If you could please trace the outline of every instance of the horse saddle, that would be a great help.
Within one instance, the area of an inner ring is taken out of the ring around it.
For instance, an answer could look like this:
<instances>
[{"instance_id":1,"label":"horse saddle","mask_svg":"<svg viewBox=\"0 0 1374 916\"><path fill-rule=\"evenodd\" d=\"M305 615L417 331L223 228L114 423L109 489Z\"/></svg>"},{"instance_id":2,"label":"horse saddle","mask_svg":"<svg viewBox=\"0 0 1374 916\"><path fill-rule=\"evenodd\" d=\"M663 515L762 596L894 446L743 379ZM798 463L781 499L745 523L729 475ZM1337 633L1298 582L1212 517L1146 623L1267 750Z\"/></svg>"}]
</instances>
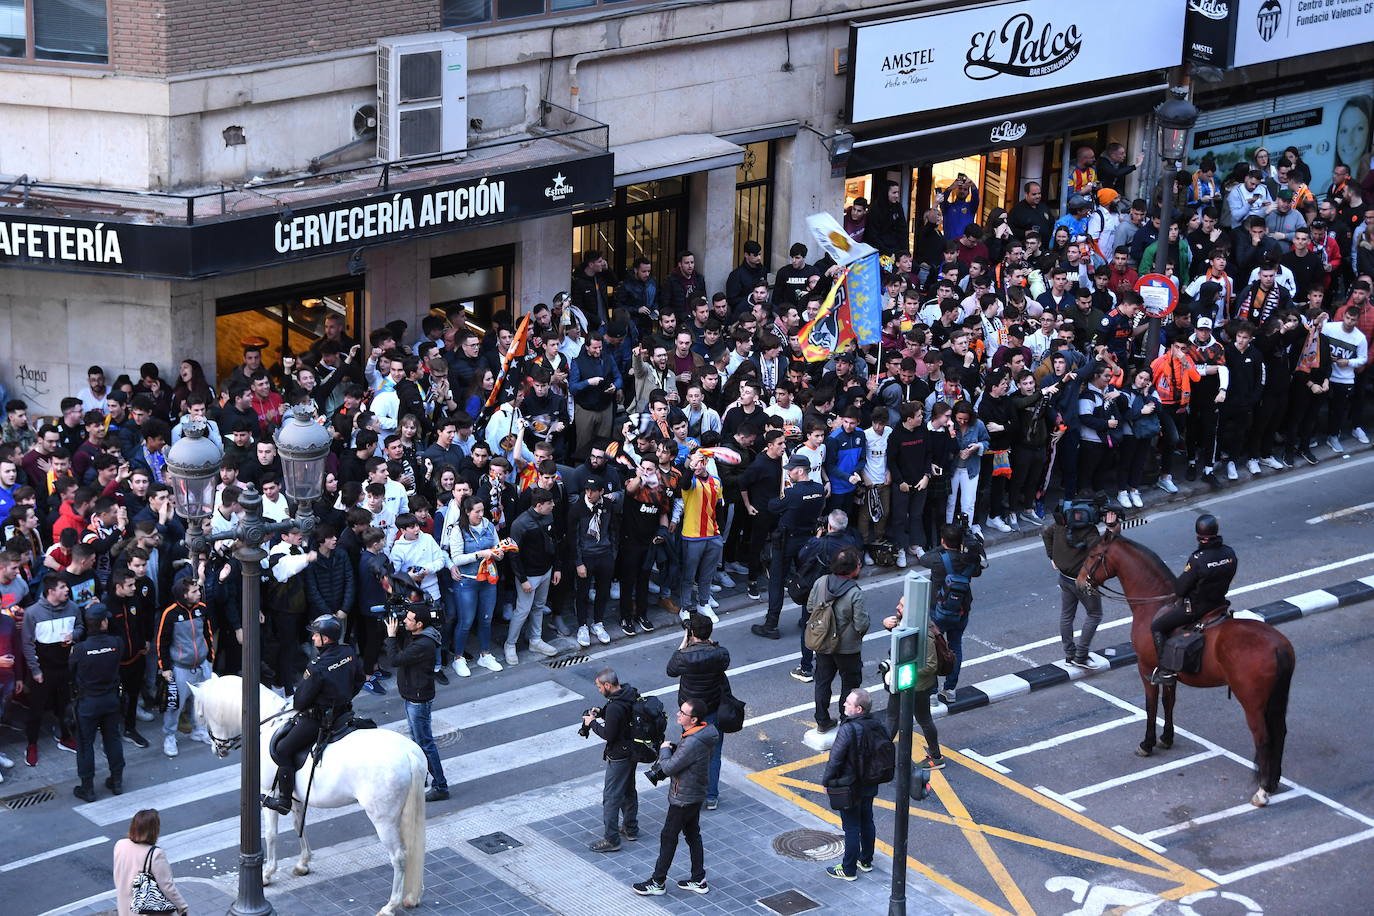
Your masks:
<instances>
[{"instance_id":1,"label":"horse saddle","mask_svg":"<svg viewBox=\"0 0 1374 916\"><path fill-rule=\"evenodd\" d=\"M322 728L312 745L297 749L292 755L292 763L297 770L313 755L317 762L322 755L325 747L338 741L355 731L378 728L377 723L373 719L352 715L336 721L330 729ZM280 765L284 765L284 755L280 745L298 723L298 717L293 717L289 722L274 733L269 746L269 753L272 760Z\"/></svg>"}]
</instances>

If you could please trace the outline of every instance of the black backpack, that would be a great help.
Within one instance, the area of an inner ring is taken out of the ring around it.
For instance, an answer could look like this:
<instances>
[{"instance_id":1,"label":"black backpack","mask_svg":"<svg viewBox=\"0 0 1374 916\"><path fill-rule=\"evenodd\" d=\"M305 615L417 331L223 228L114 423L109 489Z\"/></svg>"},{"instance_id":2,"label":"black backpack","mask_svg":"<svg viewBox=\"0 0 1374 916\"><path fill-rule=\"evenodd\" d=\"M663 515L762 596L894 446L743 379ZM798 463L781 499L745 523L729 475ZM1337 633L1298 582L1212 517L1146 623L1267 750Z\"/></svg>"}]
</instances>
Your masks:
<instances>
[{"instance_id":1,"label":"black backpack","mask_svg":"<svg viewBox=\"0 0 1374 916\"><path fill-rule=\"evenodd\" d=\"M813 587L817 581L830 571L820 554L809 558L805 563L798 563L791 574L786 577L785 584L788 594L796 604L805 607Z\"/></svg>"},{"instance_id":2,"label":"black backpack","mask_svg":"<svg viewBox=\"0 0 1374 916\"><path fill-rule=\"evenodd\" d=\"M665 709L659 698L652 696L640 696L631 704L630 728L632 756L639 763L652 763L658 759L660 748L666 737L667 727L667 718Z\"/></svg>"},{"instance_id":3,"label":"black backpack","mask_svg":"<svg viewBox=\"0 0 1374 916\"><path fill-rule=\"evenodd\" d=\"M879 785L892 781L895 777L897 758L896 747L882 724L870 719L867 723L855 723L859 730L855 742L857 761L856 770L859 782L869 785Z\"/></svg>"},{"instance_id":4,"label":"black backpack","mask_svg":"<svg viewBox=\"0 0 1374 916\"><path fill-rule=\"evenodd\" d=\"M965 617L971 608L972 598L971 578L973 570L970 565L957 569L949 551L942 551L941 557L945 570L944 580L936 595L934 608L936 615L947 619Z\"/></svg>"}]
</instances>

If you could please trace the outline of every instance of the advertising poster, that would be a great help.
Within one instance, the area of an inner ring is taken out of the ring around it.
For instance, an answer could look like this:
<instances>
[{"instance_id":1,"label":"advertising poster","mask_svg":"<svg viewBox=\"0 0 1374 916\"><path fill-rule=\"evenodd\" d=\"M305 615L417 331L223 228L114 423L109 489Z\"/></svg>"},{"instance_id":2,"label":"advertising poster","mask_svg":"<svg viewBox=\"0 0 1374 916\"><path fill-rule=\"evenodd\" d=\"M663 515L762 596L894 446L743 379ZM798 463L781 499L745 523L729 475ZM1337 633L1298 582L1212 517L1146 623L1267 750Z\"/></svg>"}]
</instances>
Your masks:
<instances>
[{"instance_id":1,"label":"advertising poster","mask_svg":"<svg viewBox=\"0 0 1374 916\"><path fill-rule=\"evenodd\" d=\"M1250 160L1260 146L1268 150L1274 163L1286 147L1295 146L1312 172L1314 188L1323 189L1328 185L1333 166L1338 163L1348 165L1358 178L1368 168L1374 112L1374 80L1367 80L1316 93L1303 93L1275 99L1264 113L1255 113L1255 105L1204 113L1194 131L1188 165L1190 172L1208 155L1216 161L1218 179L1224 179L1236 163Z\"/></svg>"}]
</instances>

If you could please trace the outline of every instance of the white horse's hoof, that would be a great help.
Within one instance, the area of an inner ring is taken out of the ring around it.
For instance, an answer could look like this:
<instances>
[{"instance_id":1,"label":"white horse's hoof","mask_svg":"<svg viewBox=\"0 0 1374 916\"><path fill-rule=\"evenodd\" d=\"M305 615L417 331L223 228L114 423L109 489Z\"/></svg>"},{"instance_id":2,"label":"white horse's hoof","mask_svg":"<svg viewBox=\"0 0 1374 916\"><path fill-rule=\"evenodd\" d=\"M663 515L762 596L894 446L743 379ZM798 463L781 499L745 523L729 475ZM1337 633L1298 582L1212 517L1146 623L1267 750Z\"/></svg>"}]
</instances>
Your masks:
<instances>
[{"instance_id":1,"label":"white horse's hoof","mask_svg":"<svg viewBox=\"0 0 1374 916\"><path fill-rule=\"evenodd\" d=\"M310 867L307 865L297 864L292 868L292 873L297 876L307 876L310 872Z\"/></svg>"},{"instance_id":2,"label":"white horse's hoof","mask_svg":"<svg viewBox=\"0 0 1374 916\"><path fill-rule=\"evenodd\" d=\"M1152 750L1148 750L1138 745L1135 751L1135 755L1139 757L1146 758L1152 756Z\"/></svg>"},{"instance_id":3,"label":"white horse's hoof","mask_svg":"<svg viewBox=\"0 0 1374 916\"><path fill-rule=\"evenodd\" d=\"M402 898L402 906L406 908L413 908L419 905L421 898L419 895L411 896L408 895Z\"/></svg>"},{"instance_id":4,"label":"white horse's hoof","mask_svg":"<svg viewBox=\"0 0 1374 916\"><path fill-rule=\"evenodd\" d=\"M375 916L395 916L395 910L390 904L381 908Z\"/></svg>"},{"instance_id":5,"label":"white horse's hoof","mask_svg":"<svg viewBox=\"0 0 1374 916\"><path fill-rule=\"evenodd\" d=\"M265 872L262 879L262 884L265 886L270 886L272 882L273 875Z\"/></svg>"},{"instance_id":6,"label":"white horse's hoof","mask_svg":"<svg viewBox=\"0 0 1374 916\"><path fill-rule=\"evenodd\" d=\"M1262 789L1258 789L1250 800L1252 805L1259 807L1267 806L1271 797L1270 793Z\"/></svg>"}]
</instances>

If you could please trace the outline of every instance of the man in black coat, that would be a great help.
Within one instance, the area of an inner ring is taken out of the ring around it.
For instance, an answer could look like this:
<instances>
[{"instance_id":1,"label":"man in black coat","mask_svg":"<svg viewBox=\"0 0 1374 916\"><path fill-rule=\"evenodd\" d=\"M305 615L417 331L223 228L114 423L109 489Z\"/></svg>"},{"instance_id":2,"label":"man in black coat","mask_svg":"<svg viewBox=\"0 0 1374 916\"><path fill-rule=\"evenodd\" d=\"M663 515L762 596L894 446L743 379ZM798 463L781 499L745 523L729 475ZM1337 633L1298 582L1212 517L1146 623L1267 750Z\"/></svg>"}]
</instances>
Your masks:
<instances>
[{"instance_id":1,"label":"man in black coat","mask_svg":"<svg viewBox=\"0 0 1374 916\"><path fill-rule=\"evenodd\" d=\"M385 654L388 662L395 670L397 690L405 702L407 719L412 739L425 754L431 779L431 787L425 797L426 803L446 800L450 797L442 764L432 732L431 713L435 690L434 660L442 638L432 619L429 607L424 604L410 604L402 622L393 617L387 619L386 626ZM398 634L403 622L406 635L403 640Z\"/></svg>"},{"instance_id":2,"label":"man in black coat","mask_svg":"<svg viewBox=\"0 0 1374 916\"><path fill-rule=\"evenodd\" d=\"M704 705L704 720L717 727L719 706L727 687L726 671L731 663L728 650L711 640L714 625L709 618L695 614L690 617L681 644L669 659L666 670L668 677L679 677L678 704L695 699ZM709 811L718 807L719 778L723 740L723 736L715 742L708 769L708 782L705 806Z\"/></svg>"},{"instance_id":3,"label":"man in black coat","mask_svg":"<svg viewBox=\"0 0 1374 916\"><path fill-rule=\"evenodd\" d=\"M762 262L762 248L756 241L750 240L743 245L743 259L740 265L727 276L725 295L732 312L737 311L751 291L758 285L767 283L767 271Z\"/></svg>"}]
</instances>

